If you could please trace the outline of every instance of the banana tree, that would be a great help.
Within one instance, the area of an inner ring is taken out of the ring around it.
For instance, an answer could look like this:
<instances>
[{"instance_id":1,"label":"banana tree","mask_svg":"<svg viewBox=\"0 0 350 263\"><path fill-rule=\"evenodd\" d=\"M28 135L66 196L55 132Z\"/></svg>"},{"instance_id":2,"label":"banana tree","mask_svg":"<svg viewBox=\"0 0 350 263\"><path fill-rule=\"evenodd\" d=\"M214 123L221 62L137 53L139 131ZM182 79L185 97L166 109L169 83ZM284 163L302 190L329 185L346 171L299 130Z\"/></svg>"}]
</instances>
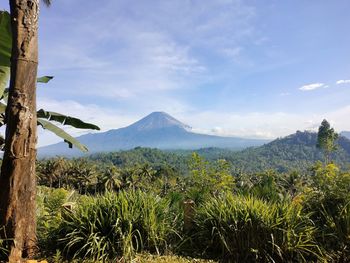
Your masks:
<instances>
[{"instance_id":1,"label":"banana tree","mask_svg":"<svg viewBox=\"0 0 350 263\"><path fill-rule=\"evenodd\" d=\"M6 86L10 75L10 64L12 40L11 36L10 15L5 11L0 11L0 127L6 124L6 113L5 115L9 90ZM84 122L77 118L50 111L46 111L43 109L37 110L37 124L43 128L52 132L63 139L68 144L69 148L75 147L84 152L88 152L88 148L66 132L53 122L57 122L63 125L71 126L75 128L84 129L100 130L100 128L93 124ZM37 83L47 83L54 78L52 76L45 76L37 78ZM3 148L5 140L0 136L0 148Z\"/></svg>"},{"instance_id":2,"label":"banana tree","mask_svg":"<svg viewBox=\"0 0 350 263\"><path fill-rule=\"evenodd\" d=\"M81 129L85 129L100 130L100 128L93 124L85 122L77 118L55 112L50 111L46 111L43 109L37 110L37 124L43 128L46 129L60 137L68 144L69 148L75 147L84 152L88 152L88 148L66 132L61 128L54 123L56 122L68 126ZM6 108L6 104L8 93L8 88L3 90L3 94L0 94L0 127L6 124L6 113L5 115ZM54 77L50 76L45 76L37 79L37 83L47 83ZM4 139L0 139L0 147L3 148Z\"/></svg>"},{"instance_id":3,"label":"banana tree","mask_svg":"<svg viewBox=\"0 0 350 263\"><path fill-rule=\"evenodd\" d=\"M6 126L6 138L0 178L0 239L7 239L6 246L9 252L6 262L22 262L24 258L33 258L36 254L37 247L36 242L36 207L35 203L36 189L35 160L36 156L36 132L38 124L60 136L72 147L73 145L86 152L87 148L50 121L55 121L65 125L81 128L98 129L97 126L83 122L75 118L52 112L42 110L36 111L36 81L44 82L50 79L46 77L37 79L38 51L38 30L39 0L9 0L11 14L0 10L0 94L2 98L0 106L2 119L1 123ZM10 76L10 90L5 89L8 82ZM48 4L50 0L43 0Z\"/></svg>"}]
</instances>

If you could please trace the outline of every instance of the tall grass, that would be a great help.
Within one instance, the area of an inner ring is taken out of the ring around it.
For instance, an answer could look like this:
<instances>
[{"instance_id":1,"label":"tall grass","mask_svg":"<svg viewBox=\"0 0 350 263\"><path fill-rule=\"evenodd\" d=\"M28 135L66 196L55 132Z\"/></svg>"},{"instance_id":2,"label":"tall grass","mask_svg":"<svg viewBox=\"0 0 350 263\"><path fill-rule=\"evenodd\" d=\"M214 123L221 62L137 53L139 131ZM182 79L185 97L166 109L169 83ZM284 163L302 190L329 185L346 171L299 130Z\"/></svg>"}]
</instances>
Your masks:
<instances>
[{"instance_id":1,"label":"tall grass","mask_svg":"<svg viewBox=\"0 0 350 263\"><path fill-rule=\"evenodd\" d=\"M172 238L176 233L176 229L174 229L176 217L170 211L168 201L152 194L147 194L140 191L134 192L106 193L104 195L93 197L86 197L79 203L74 212L65 214L60 233L61 238L60 242L64 247L65 251L68 256L93 259L103 261L109 259L130 259L137 251L148 251L152 253L160 253L165 251L168 247Z\"/></svg>"},{"instance_id":2,"label":"tall grass","mask_svg":"<svg viewBox=\"0 0 350 263\"><path fill-rule=\"evenodd\" d=\"M200 207L197 212L196 222L196 233L193 238L196 243L201 245L201 249L207 254L236 262L295 262L305 262L308 260L315 260L321 257L321 252L314 240L315 228L312 221L308 217L308 215L302 215L301 206L288 203L279 203L263 201L254 197L250 197L228 194L222 197L211 198Z\"/></svg>"},{"instance_id":3,"label":"tall grass","mask_svg":"<svg viewBox=\"0 0 350 263\"><path fill-rule=\"evenodd\" d=\"M39 186L37 190L37 206L36 210L37 220L37 230L38 242L41 249L46 251L51 250L56 244L57 239L56 235L62 221L62 211L64 210L63 205L76 201L79 197L74 190L70 191L61 188L57 189L47 187L43 186Z\"/></svg>"},{"instance_id":4,"label":"tall grass","mask_svg":"<svg viewBox=\"0 0 350 263\"><path fill-rule=\"evenodd\" d=\"M319 229L319 237L322 238L320 243L334 262L350 262L350 202L345 205L337 205L339 211L337 214L333 214L328 211L325 207L322 207L322 216L324 219L325 223L323 227Z\"/></svg>"},{"instance_id":5,"label":"tall grass","mask_svg":"<svg viewBox=\"0 0 350 263\"><path fill-rule=\"evenodd\" d=\"M0 237L0 260L6 258L7 258L9 250L8 250L6 242L10 240L6 239L1 239ZM4 227L0 227L0 231L2 236L7 236L5 235L5 231Z\"/></svg>"}]
</instances>

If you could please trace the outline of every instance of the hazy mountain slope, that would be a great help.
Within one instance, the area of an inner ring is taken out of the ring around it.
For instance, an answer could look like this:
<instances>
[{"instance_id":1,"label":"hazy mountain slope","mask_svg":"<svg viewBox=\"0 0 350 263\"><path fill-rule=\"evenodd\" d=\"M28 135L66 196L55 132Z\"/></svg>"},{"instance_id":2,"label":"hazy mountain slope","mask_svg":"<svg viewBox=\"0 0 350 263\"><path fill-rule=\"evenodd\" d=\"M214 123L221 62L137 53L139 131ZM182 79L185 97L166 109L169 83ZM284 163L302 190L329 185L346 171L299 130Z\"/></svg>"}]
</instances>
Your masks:
<instances>
[{"instance_id":1,"label":"hazy mountain slope","mask_svg":"<svg viewBox=\"0 0 350 263\"><path fill-rule=\"evenodd\" d=\"M350 131L342 131L340 134L340 135L345 137L349 139L350 139Z\"/></svg>"},{"instance_id":2,"label":"hazy mountain slope","mask_svg":"<svg viewBox=\"0 0 350 263\"><path fill-rule=\"evenodd\" d=\"M138 146L165 149L195 149L207 147L213 147L237 149L242 149L248 147L261 145L267 142L266 140L245 139L239 138L214 136L194 133L190 131L190 127L182 123L164 112L155 112L127 127L101 133L89 134L78 137L79 141L88 146L90 153L103 152L109 152L113 151L131 149ZM39 157L59 155L72 156L82 155L77 149L68 149L66 143L60 143L39 148Z\"/></svg>"},{"instance_id":3,"label":"hazy mountain slope","mask_svg":"<svg viewBox=\"0 0 350 263\"><path fill-rule=\"evenodd\" d=\"M247 172L259 172L269 169L273 169L280 172L284 172L293 170L304 171L311 167L318 160L323 161L324 157L321 151L315 147L317 137L317 133L303 132L298 131L297 133L290 135L286 137L277 139L269 143L259 147L251 148L240 151L235 151L219 148L206 148L195 150L200 155L209 160L224 159L231 163L233 170L238 173L242 171ZM108 153L95 154L89 157L94 160L98 160L104 162L110 162L116 165L121 166L134 165L138 163L148 163L158 166L162 164L169 165L184 174L188 173L187 165L193 150L182 150L162 151L157 149L143 148L136 148L131 150ZM350 164L350 140L342 136L338 139L338 150L333 154L332 158L341 168L349 168Z\"/></svg>"},{"instance_id":4,"label":"hazy mountain slope","mask_svg":"<svg viewBox=\"0 0 350 263\"><path fill-rule=\"evenodd\" d=\"M302 170L307 169L315 162L319 160L323 161L324 157L322 152L316 148L317 134L310 132L297 132L284 138L280 138L262 146L254 148L249 148L239 152L234 152L225 158L232 163L237 170L249 171L255 171L253 172L269 169L275 169L279 171L296 170ZM338 150L332 154L332 159L343 168L350 166L350 140L341 135L338 141Z\"/></svg>"}]
</instances>

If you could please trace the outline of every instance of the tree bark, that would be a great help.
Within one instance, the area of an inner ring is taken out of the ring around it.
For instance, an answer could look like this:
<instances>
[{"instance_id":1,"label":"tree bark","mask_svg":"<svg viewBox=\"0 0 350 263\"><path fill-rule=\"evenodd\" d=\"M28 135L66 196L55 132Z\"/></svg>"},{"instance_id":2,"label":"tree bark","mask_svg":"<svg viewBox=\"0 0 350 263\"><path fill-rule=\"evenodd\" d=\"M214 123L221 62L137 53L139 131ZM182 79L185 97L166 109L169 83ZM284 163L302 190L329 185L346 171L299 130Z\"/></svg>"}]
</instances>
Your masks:
<instances>
[{"instance_id":1,"label":"tree bark","mask_svg":"<svg viewBox=\"0 0 350 263\"><path fill-rule=\"evenodd\" d=\"M36 181L35 168L37 135L36 130L37 125L36 114L36 83L38 59L38 28L39 0L10 0L11 23L13 36L10 85L8 105L6 111L6 135L5 148L0 179L0 222L4 229L0 236L12 239L9 243L9 262L21 262L23 258L32 258L36 250L36 224L35 207Z\"/></svg>"}]
</instances>

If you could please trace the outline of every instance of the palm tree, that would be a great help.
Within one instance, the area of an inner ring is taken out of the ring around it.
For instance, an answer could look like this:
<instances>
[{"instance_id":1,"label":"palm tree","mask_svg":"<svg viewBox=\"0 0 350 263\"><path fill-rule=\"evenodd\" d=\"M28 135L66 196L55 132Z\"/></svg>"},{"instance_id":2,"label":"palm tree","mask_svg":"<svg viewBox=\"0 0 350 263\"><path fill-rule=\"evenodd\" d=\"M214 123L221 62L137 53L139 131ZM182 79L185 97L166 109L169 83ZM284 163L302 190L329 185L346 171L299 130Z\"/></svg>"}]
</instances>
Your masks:
<instances>
[{"instance_id":1,"label":"palm tree","mask_svg":"<svg viewBox=\"0 0 350 263\"><path fill-rule=\"evenodd\" d=\"M122 182L120 177L121 175L120 171L114 166L112 166L104 169L102 176L100 176L99 181L101 182L99 182L101 190L106 191L111 191L116 190L121 188Z\"/></svg>"},{"instance_id":2,"label":"palm tree","mask_svg":"<svg viewBox=\"0 0 350 263\"><path fill-rule=\"evenodd\" d=\"M37 129L36 104L36 84L38 60L38 32L39 0L9 0L10 8L12 36L11 71L8 104L6 110L7 123L3 162L1 169L0 185L1 189L0 196L0 223L4 229L1 237L5 236L12 241L8 244L9 252L8 262L21 262L23 258L32 258L36 251L36 218L35 213L36 179L35 170ZM44 0L45 4L49 5L52 1Z\"/></svg>"}]
</instances>

